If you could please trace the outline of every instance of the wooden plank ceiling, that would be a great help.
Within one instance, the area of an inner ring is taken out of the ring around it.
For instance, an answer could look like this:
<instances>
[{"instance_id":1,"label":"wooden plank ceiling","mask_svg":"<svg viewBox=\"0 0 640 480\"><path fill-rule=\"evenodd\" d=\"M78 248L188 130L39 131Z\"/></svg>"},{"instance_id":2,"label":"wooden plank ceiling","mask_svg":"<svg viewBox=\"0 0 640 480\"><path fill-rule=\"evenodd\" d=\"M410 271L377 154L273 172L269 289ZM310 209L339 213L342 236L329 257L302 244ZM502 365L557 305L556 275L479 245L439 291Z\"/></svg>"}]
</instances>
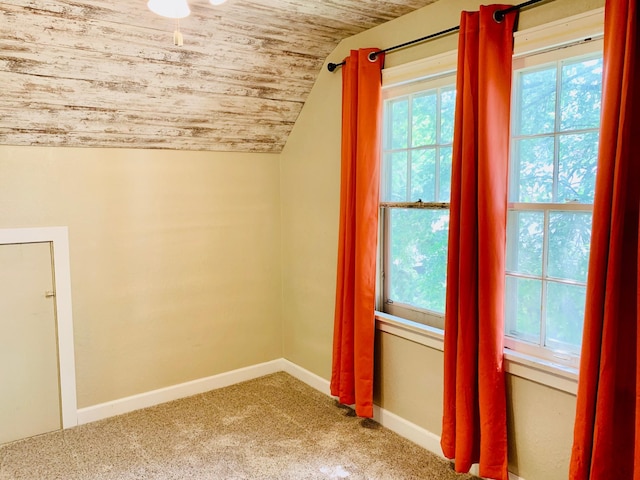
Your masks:
<instances>
[{"instance_id":1,"label":"wooden plank ceiling","mask_svg":"<svg viewBox=\"0 0 640 480\"><path fill-rule=\"evenodd\" d=\"M150 13L144 0L0 0L0 144L15 145L157 148L250 152L280 152L326 57L340 40L426 5L436 0L231 0L216 8L204 0L189 0L192 14L179 22L185 46L173 46L174 21Z\"/></svg>"}]
</instances>

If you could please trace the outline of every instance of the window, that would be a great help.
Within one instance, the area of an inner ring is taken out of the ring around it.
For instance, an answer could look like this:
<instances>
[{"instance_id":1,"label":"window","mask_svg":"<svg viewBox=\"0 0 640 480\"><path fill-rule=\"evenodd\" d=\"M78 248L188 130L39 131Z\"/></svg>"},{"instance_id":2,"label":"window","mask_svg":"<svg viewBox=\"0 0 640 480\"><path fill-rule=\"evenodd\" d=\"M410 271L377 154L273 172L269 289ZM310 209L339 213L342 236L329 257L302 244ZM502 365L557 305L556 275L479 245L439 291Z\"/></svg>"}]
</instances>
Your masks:
<instances>
[{"instance_id":1,"label":"window","mask_svg":"<svg viewBox=\"0 0 640 480\"><path fill-rule=\"evenodd\" d=\"M506 346L562 363L577 366L581 343L591 231L591 224L597 160L602 80L602 53L579 54L586 49L593 50L599 45L582 46L519 59L514 65L509 206L507 233L505 324Z\"/></svg>"},{"instance_id":2,"label":"window","mask_svg":"<svg viewBox=\"0 0 640 480\"><path fill-rule=\"evenodd\" d=\"M455 92L454 77L448 76L414 86L412 90L387 99L384 105L384 129L381 200L384 243L383 254L383 311L443 329L449 212L448 207L450 192Z\"/></svg>"},{"instance_id":3,"label":"window","mask_svg":"<svg viewBox=\"0 0 640 480\"><path fill-rule=\"evenodd\" d=\"M602 64L602 11L595 11L517 34L515 45L512 115L509 202L507 229L505 321L505 347L566 366L576 367L581 346L599 132ZM401 65L382 75L389 80L384 89L384 126L382 152L380 281L378 309L386 313L442 329L444 322L451 160L455 103L455 56L447 54L408 68ZM419 70L424 79L413 83L410 76Z\"/></svg>"}]
</instances>

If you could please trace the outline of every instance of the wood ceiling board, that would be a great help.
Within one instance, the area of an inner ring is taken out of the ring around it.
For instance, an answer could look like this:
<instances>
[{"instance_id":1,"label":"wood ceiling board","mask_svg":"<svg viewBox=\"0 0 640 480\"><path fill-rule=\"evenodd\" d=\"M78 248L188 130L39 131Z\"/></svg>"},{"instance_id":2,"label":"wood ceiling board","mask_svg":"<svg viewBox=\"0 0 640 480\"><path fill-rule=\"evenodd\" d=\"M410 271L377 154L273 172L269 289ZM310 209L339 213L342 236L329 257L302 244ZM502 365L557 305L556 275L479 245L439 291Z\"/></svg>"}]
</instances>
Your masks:
<instances>
[{"instance_id":1,"label":"wood ceiling board","mask_svg":"<svg viewBox=\"0 0 640 480\"><path fill-rule=\"evenodd\" d=\"M4 89L0 101L0 144L146 148L278 153L282 148L327 56L342 39L422 7L435 0L231 0L216 8L204 0L188 0L193 14L180 22L185 46L177 47L172 44L174 22L151 13L143 0L134 2L97 0L54 1L50 0L0 0L0 82Z\"/></svg>"}]
</instances>

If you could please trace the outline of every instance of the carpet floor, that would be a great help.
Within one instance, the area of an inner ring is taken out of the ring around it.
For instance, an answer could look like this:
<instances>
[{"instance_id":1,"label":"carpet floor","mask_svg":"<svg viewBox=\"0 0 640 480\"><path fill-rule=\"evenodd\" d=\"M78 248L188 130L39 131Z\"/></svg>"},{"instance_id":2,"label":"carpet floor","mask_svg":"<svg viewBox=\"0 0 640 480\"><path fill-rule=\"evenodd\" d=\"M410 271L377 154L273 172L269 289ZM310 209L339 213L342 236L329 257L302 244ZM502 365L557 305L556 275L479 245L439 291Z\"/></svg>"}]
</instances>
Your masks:
<instances>
[{"instance_id":1,"label":"carpet floor","mask_svg":"<svg viewBox=\"0 0 640 480\"><path fill-rule=\"evenodd\" d=\"M374 422L356 417L353 411L285 373L281 372L246 382L97 422L0 446L0 480L27 480L240 479L368 479L393 480L398 479L469 480L477 477L455 474L449 463Z\"/></svg>"}]
</instances>

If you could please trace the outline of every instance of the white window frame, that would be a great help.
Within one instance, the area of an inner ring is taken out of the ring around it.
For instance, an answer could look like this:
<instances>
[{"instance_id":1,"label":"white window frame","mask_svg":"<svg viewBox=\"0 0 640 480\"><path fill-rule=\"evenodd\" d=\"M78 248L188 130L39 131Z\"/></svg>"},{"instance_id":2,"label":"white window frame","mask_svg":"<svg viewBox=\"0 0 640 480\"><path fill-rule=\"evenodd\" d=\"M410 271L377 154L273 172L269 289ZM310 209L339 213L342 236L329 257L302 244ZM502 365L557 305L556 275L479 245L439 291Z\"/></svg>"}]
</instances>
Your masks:
<instances>
[{"instance_id":1,"label":"white window frame","mask_svg":"<svg viewBox=\"0 0 640 480\"><path fill-rule=\"evenodd\" d=\"M537 52L541 52L594 39L602 38L604 25L604 7L515 33L514 54L514 61ZM505 368L508 373L575 395L577 390L577 368L550 359L546 359L510 348L505 348ZM457 64L457 51L452 51L394 67L383 69L383 92L393 87L411 89L420 81L455 72ZM444 333L441 329L428 326L408 319L382 312L382 303L381 288L379 288L376 317L377 329L438 350L443 350ZM379 287L381 287L381 279L379 275Z\"/></svg>"},{"instance_id":2,"label":"white window frame","mask_svg":"<svg viewBox=\"0 0 640 480\"><path fill-rule=\"evenodd\" d=\"M391 289L389 277L386 273L391 271L390 260L384 249L380 247L380 280L378 294L377 309L386 313L440 329L444 329L444 315L438 312L419 308L408 304L397 302L392 302L384 295ZM408 98L410 124L413 117L411 108L413 95L428 92L438 91L443 88L455 87L455 75L453 71L449 70L444 72L440 71L415 82L383 88L383 100L387 109L388 100ZM402 202L380 201L381 245L389 245L391 232L390 223L391 209L410 208L433 210L449 209L449 202L416 202L406 201ZM411 128L408 128L407 148L399 149L381 149L383 157L381 170L383 178L381 193L384 199L391 179L387 177L387 171L384 159L385 154L397 151L413 151L425 149L438 149L451 145L438 143L424 147L412 147ZM438 160L436 160L435 185L435 191L438 192L440 171ZM383 135L386 140L389 134L387 118L385 114ZM407 188L410 189L410 169L408 169ZM440 116L440 103L438 99L437 115Z\"/></svg>"},{"instance_id":3,"label":"white window frame","mask_svg":"<svg viewBox=\"0 0 640 480\"><path fill-rule=\"evenodd\" d=\"M556 362L574 369L579 367L579 354L555 348L544 346L544 340L546 335L544 322L546 299L546 290L550 281L570 285L586 286L586 281L580 282L552 278L547 275L548 238L549 215L555 212L593 213L593 204L566 202L559 203L522 203L512 202L508 205L509 211L518 212L534 211L544 213L544 238L542 266L542 271L540 275L529 275L512 272L507 272L507 277L532 279L542 281L542 290L540 326L540 338L538 344L514 336L505 331L504 342L506 348L528 355L538 357L551 362ZM603 42L601 38L595 38L590 41L554 49L550 51L536 52L526 55L522 55L514 60L513 72L514 78L513 85L512 120L519 118L518 103L516 99L518 86L517 77L518 72L555 64L561 68L563 60L571 60L583 57L587 58L602 52ZM570 131L559 131L558 126L560 115L559 104L556 104L556 124L552 132L545 133L544 137L553 137L555 145L554 165L557 161L558 138L564 135L579 133L597 133L598 128ZM537 136L511 134L511 151L514 152L514 143L520 139L533 138ZM517 182L518 172L511 167L509 183ZM555 191L558 171L556 167L553 183ZM513 227L508 225L507 236ZM561 81L560 75L557 75L557 83ZM505 316L505 328L509 322Z\"/></svg>"}]
</instances>

